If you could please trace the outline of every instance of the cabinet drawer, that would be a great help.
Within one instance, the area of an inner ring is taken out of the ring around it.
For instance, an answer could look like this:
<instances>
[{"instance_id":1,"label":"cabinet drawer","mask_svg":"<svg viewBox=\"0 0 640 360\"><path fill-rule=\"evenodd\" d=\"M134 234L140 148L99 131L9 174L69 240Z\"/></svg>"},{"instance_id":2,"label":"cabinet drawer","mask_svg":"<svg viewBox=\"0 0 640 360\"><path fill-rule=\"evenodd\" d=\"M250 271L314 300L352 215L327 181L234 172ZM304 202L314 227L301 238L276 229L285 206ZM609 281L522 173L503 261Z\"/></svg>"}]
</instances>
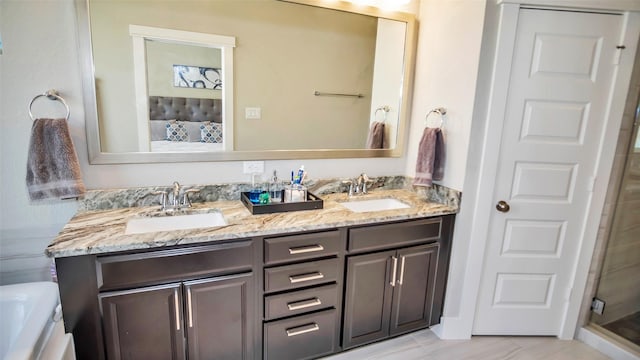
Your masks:
<instances>
[{"instance_id":1,"label":"cabinet drawer","mask_svg":"<svg viewBox=\"0 0 640 360\"><path fill-rule=\"evenodd\" d=\"M333 284L309 289L291 292L283 294L273 295L265 297L265 319L270 320L287 316L296 315L304 313L338 306L337 305L337 285Z\"/></svg>"},{"instance_id":2,"label":"cabinet drawer","mask_svg":"<svg viewBox=\"0 0 640 360\"><path fill-rule=\"evenodd\" d=\"M311 261L300 264L281 266L273 268L265 269L264 284L265 288L265 292L270 292L291 289L336 281L338 272L338 258L316 261Z\"/></svg>"},{"instance_id":3,"label":"cabinet drawer","mask_svg":"<svg viewBox=\"0 0 640 360\"><path fill-rule=\"evenodd\" d=\"M166 250L162 250L133 254L99 257L96 261L98 283L100 291L141 286L195 278L211 275L219 275L250 270L252 266L253 241L240 241L230 243Z\"/></svg>"},{"instance_id":4,"label":"cabinet drawer","mask_svg":"<svg viewBox=\"0 0 640 360\"><path fill-rule=\"evenodd\" d=\"M436 240L441 237L442 217L388 224L376 225L349 229L348 251L358 251L382 249L408 245L432 240Z\"/></svg>"},{"instance_id":5,"label":"cabinet drawer","mask_svg":"<svg viewBox=\"0 0 640 360\"><path fill-rule=\"evenodd\" d=\"M339 252L341 243L340 232L337 230L323 232L268 238L265 239L264 252L264 260L266 264L270 264L279 262L313 258L325 256L334 255Z\"/></svg>"},{"instance_id":6,"label":"cabinet drawer","mask_svg":"<svg viewBox=\"0 0 640 360\"><path fill-rule=\"evenodd\" d=\"M264 359L274 359L278 360L295 359L305 359L314 358L331 353L337 350L338 341L338 337L336 325L336 311L334 309L308 315L304 315L289 319L264 324Z\"/></svg>"}]
</instances>

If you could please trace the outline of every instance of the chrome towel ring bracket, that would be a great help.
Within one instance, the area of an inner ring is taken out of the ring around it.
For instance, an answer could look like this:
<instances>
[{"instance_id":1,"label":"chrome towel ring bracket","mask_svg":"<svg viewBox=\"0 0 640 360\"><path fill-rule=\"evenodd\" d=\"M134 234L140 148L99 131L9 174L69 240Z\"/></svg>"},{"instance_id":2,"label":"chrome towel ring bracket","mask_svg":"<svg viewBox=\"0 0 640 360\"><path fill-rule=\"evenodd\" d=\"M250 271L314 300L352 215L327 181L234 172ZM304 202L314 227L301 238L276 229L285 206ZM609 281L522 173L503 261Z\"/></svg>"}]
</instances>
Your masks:
<instances>
[{"instance_id":1,"label":"chrome towel ring bracket","mask_svg":"<svg viewBox=\"0 0 640 360\"><path fill-rule=\"evenodd\" d=\"M447 110L446 109L442 107L438 107L431 110L426 114L425 119L425 125L426 123L427 125L429 116L433 113L440 115L440 123L439 128L443 128L442 127L444 123L444 116L447 112Z\"/></svg>"},{"instance_id":2,"label":"chrome towel ring bracket","mask_svg":"<svg viewBox=\"0 0 640 360\"><path fill-rule=\"evenodd\" d=\"M384 113L384 117L383 121L385 121L387 120L387 116L389 112L391 109L388 105L384 105L384 106L379 107L375 110L374 115L374 119L377 119L377 114L379 111L383 111Z\"/></svg>"},{"instance_id":3,"label":"chrome towel ring bracket","mask_svg":"<svg viewBox=\"0 0 640 360\"><path fill-rule=\"evenodd\" d=\"M47 97L48 99L61 102L64 106L66 110L66 115L65 119L68 120L70 115L70 109L68 105L64 99L59 95L58 91L54 89L51 89L41 94L37 95L31 100L29 104L28 111L30 118L35 122L35 118L32 112L32 106L35 101L36 100L41 97Z\"/></svg>"}]
</instances>

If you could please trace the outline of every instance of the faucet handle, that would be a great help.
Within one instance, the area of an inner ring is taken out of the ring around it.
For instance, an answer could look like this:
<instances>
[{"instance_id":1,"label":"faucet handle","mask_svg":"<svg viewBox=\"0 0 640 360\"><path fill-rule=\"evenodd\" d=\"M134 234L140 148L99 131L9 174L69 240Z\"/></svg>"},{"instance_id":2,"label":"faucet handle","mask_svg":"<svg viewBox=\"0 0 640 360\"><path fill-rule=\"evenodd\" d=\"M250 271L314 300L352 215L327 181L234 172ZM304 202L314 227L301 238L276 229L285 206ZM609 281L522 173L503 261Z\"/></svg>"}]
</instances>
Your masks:
<instances>
[{"instance_id":1,"label":"faucet handle","mask_svg":"<svg viewBox=\"0 0 640 360\"><path fill-rule=\"evenodd\" d=\"M370 180L366 173L362 173L360 176L362 179L362 193L365 194L367 193L367 182L371 181Z\"/></svg>"},{"instance_id":2,"label":"faucet handle","mask_svg":"<svg viewBox=\"0 0 640 360\"><path fill-rule=\"evenodd\" d=\"M343 180L342 183L344 185L348 185L348 196L352 196L353 194L353 180Z\"/></svg>"},{"instance_id":3,"label":"faucet handle","mask_svg":"<svg viewBox=\"0 0 640 360\"><path fill-rule=\"evenodd\" d=\"M165 210L166 209L167 201L167 191L162 191L162 190L160 191L155 191L150 194L155 195L159 195L161 196L160 199L161 210Z\"/></svg>"},{"instance_id":4,"label":"faucet handle","mask_svg":"<svg viewBox=\"0 0 640 360\"><path fill-rule=\"evenodd\" d=\"M190 193L196 193L200 192L200 189L188 189L183 192L182 206L191 207L192 207L192 204L190 199L189 196Z\"/></svg>"}]
</instances>

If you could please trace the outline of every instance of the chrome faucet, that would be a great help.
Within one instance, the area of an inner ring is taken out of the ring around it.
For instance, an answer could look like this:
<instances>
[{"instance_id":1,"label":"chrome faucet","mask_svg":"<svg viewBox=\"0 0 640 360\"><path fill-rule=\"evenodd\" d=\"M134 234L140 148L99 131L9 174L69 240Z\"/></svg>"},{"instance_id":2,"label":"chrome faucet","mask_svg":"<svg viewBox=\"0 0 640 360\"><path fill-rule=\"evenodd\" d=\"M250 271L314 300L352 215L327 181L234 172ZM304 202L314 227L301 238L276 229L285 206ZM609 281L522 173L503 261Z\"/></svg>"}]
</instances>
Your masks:
<instances>
[{"instance_id":1,"label":"chrome faucet","mask_svg":"<svg viewBox=\"0 0 640 360\"><path fill-rule=\"evenodd\" d=\"M367 183L369 180L368 176L365 173L361 173L356 179L348 180L343 181L342 184L349 185L348 194L349 197L359 194L367 194Z\"/></svg>"},{"instance_id":2,"label":"chrome faucet","mask_svg":"<svg viewBox=\"0 0 640 360\"><path fill-rule=\"evenodd\" d=\"M170 203L169 201L168 191L158 191L151 193L154 195L161 195L160 202L162 211L168 211L179 210L184 207L189 208L193 206L189 197L189 194L196 193L200 191L199 189L193 189L181 190L184 188L176 181L172 184L170 195L171 193Z\"/></svg>"},{"instance_id":3,"label":"chrome faucet","mask_svg":"<svg viewBox=\"0 0 640 360\"><path fill-rule=\"evenodd\" d=\"M154 195L159 195L161 196L160 200L161 210L164 211L167 209L167 191L159 190L161 191L156 191L151 193Z\"/></svg>"},{"instance_id":4,"label":"chrome faucet","mask_svg":"<svg viewBox=\"0 0 640 360\"><path fill-rule=\"evenodd\" d=\"M188 208L192 207L192 204L189 195L191 193L197 193L201 191L198 189L189 189L184 191L183 190L183 195L181 205L182 207L186 207Z\"/></svg>"},{"instance_id":5,"label":"chrome faucet","mask_svg":"<svg viewBox=\"0 0 640 360\"><path fill-rule=\"evenodd\" d=\"M359 188L361 194L366 194L367 192L367 181L369 181L368 177L365 173L361 173L357 180L355 192L356 194L359 192Z\"/></svg>"},{"instance_id":6,"label":"chrome faucet","mask_svg":"<svg viewBox=\"0 0 640 360\"><path fill-rule=\"evenodd\" d=\"M349 179L351 180L343 180L341 184L348 185L348 195L349 197L353 196L354 192L354 184L355 184L354 180Z\"/></svg>"},{"instance_id":7,"label":"chrome faucet","mask_svg":"<svg viewBox=\"0 0 640 360\"><path fill-rule=\"evenodd\" d=\"M182 187L181 186L177 181L174 181L172 187L172 197L171 204L174 209L179 209L179 204L180 206L179 199L180 191Z\"/></svg>"}]
</instances>

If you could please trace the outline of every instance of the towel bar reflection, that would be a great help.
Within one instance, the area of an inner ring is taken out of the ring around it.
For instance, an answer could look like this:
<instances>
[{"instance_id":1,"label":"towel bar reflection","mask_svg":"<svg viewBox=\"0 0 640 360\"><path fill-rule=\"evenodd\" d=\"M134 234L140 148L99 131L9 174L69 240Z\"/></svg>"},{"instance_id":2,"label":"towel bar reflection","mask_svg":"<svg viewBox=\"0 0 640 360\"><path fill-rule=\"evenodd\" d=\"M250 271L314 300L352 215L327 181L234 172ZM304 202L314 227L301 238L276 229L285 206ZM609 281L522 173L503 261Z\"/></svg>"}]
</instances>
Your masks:
<instances>
[{"instance_id":1,"label":"towel bar reflection","mask_svg":"<svg viewBox=\"0 0 640 360\"><path fill-rule=\"evenodd\" d=\"M32 106L35 101L36 100L41 97L47 97L48 99L61 102L64 106L66 110L66 115L65 119L68 120L70 115L70 109L68 105L64 99L59 95L58 91L54 89L51 89L41 94L37 95L31 100L29 104L28 111L30 118L35 122L35 118L32 112Z\"/></svg>"},{"instance_id":2,"label":"towel bar reflection","mask_svg":"<svg viewBox=\"0 0 640 360\"><path fill-rule=\"evenodd\" d=\"M333 96L352 97L362 98L365 96L364 95L359 93L357 94L334 93L333 93L314 91L314 95L317 96Z\"/></svg>"},{"instance_id":3,"label":"towel bar reflection","mask_svg":"<svg viewBox=\"0 0 640 360\"><path fill-rule=\"evenodd\" d=\"M440 121L439 128L442 128L444 121L444 116L447 112L447 110L446 109L442 107L438 107L431 110L426 114L425 119L425 125L428 121L429 116L433 113L440 115Z\"/></svg>"}]
</instances>

